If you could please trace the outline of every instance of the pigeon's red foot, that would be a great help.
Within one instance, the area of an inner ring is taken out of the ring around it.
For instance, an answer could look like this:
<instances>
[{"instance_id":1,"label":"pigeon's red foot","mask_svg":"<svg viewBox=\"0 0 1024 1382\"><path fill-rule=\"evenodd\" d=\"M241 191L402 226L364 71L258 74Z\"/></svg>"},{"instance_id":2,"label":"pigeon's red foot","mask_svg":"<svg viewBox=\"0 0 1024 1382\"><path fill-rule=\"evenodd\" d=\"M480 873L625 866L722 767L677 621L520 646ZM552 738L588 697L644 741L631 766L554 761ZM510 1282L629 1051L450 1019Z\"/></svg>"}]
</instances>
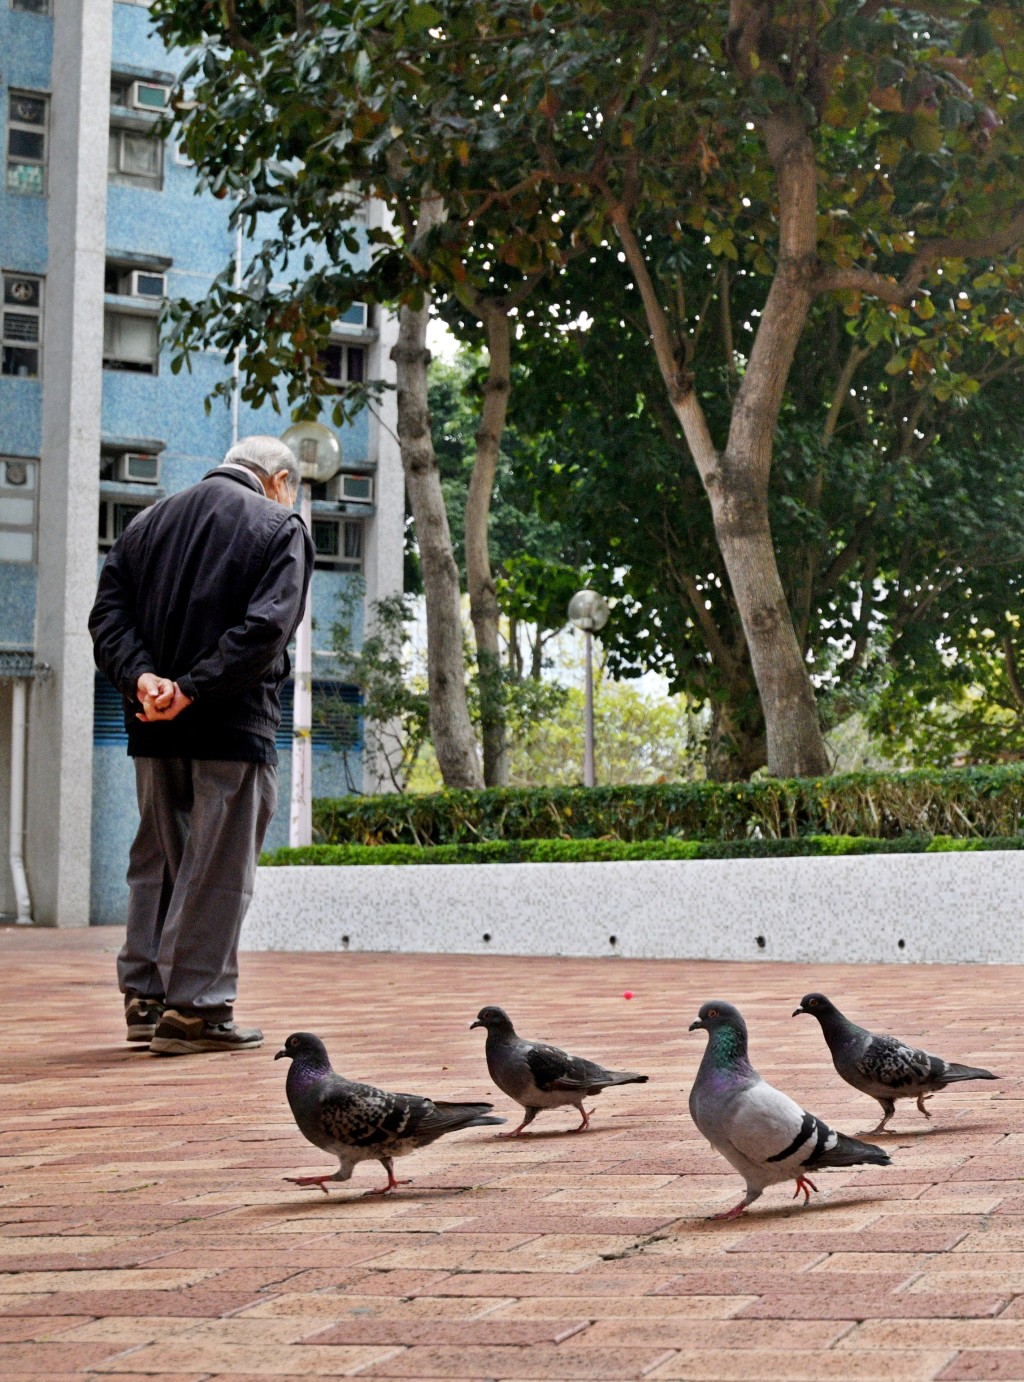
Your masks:
<instances>
[{"instance_id":1,"label":"pigeon's red foot","mask_svg":"<svg viewBox=\"0 0 1024 1382\"><path fill-rule=\"evenodd\" d=\"M499 1138L512 1138L521 1135L531 1120L527 1119L515 1128L509 1131L496 1134L495 1136Z\"/></svg>"},{"instance_id":2,"label":"pigeon's red foot","mask_svg":"<svg viewBox=\"0 0 1024 1382\"><path fill-rule=\"evenodd\" d=\"M745 1212L747 1205L746 1199L729 1210L708 1216L708 1221L722 1221L735 1219Z\"/></svg>"},{"instance_id":3,"label":"pigeon's red foot","mask_svg":"<svg viewBox=\"0 0 1024 1382\"><path fill-rule=\"evenodd\" d=\"M292 1183L302 1187L313 1186L318 1186L325 1195L329 1193L325 1182L331 1180L335 1179L335 1173L321 1176L295 1177L288 1177L284 1178L288 1183Z\"/></svg>"},{"instance_id":4,"label":"pigeon's red foot","mask_svg":"<svg viewBox=\"0 0 1024 1382\"><path fill-rule=\"evenodd\" d=\"M920 1094L917 1099L917 1106L919 1110L927 1119L931 1119L932 1117L931 1113L924 1107L924 1102L934 1097L930 1094Z\"/></svg>"},{"instance_id":5,"label":"pigeon's red foot","mask_svg":"<svg viewBox=\"0 0 1024 1382\"><path fill-rule=\"evenodd\" d=\"M805 1197L805 1206L809 1201L811 1191L817 1192L817 1187L810 1179L800 1174L796 1179L796 1189L792 1198L797 1198L802 1191Z\"/></svg>"},{"instance_id":6,"label":"pigeon's red foot","mask_svg":"<svg viewBox=\"0 0 1024 1382\"><path fill-rule=\"evenodd\" d=\"M590 1114L588 1111L581 1107L579 1111L581 1112L583 1120L574 1131L581 1132L588 1130L590 1125Z\"/></svg>"},{"instance_id":7,"label":"pigeon's red foot","mask_svg":"<svg viewBox=\"0 0 1024 1382\"><path fill-rule=\"evenodd\" d=\"M411 1184L412 1180L397 1180L389 1172L389 1182L383 1187L377 1188L373 1188L365 1192L368 1195L384 1195L402 1185Z\"/></svg>"}]
</instances>

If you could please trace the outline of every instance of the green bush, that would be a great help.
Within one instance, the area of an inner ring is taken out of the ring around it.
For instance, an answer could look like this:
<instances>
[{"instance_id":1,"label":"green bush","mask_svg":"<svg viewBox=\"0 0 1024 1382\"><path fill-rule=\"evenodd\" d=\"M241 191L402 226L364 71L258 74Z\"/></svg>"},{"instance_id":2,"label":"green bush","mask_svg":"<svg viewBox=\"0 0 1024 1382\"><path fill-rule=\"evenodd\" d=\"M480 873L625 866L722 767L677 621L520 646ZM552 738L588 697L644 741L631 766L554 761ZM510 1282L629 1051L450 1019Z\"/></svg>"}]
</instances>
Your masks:
<instances>
[{"instance_id":1,"label":"green bush","mask_svg":"<svg viewBox=\"0 0 1024 1382\"><path fill-rule=\"evenodd\" d=\"M314 824L319 840L331 844L443 846L487 841L612 839L621 841L698 840L794 839L810 835L873 837L888 840L917 835L962 838L1012 837L1024 828L1024 766L899 773L860 773L814 779L766 779L730 784L704 782L605 788L489 789L485 791L324 799L314 803Z\"/></svg>"},{"instance_id":2,"label":"green bush","mask_svg":"<svg viewBox=\"0 0 1024 1382\"><path fill-rule=\"evenodd\" d=\"M957 839L947 836L930 837L909 835L891 840L860 836L807 836L799 838L722 841L671 840L631 842L615 840L515 840L433 846L397 845L315 845L299 848L283 848L262 857L263 865L377 865L599 862L641 860L748 859L811 856L834 856L891 853L959 852L983 849L1024 849L1022 837Z\"/></svg>"}]
</instances>

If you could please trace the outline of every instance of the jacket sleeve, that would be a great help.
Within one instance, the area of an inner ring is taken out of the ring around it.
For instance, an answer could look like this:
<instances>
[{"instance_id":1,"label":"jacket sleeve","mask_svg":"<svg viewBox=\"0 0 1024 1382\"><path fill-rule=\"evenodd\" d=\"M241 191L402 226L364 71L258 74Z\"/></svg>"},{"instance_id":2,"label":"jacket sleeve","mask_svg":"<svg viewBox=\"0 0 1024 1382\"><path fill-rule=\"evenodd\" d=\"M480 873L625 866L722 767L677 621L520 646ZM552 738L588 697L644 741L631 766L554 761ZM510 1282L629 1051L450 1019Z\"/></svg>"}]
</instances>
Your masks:
<instances>
[{"instance_id":1,"label":"jacket sleeve","mask_svg":"<svg viewBox=\"0 0 1024 1382\"><path fill-rule=\"evenodd\" d=\"M225 631L214 650L193 666L185 676L177 678L181 691L192 700L206 702L226 699L262 679L277 662L297 628L303 612L313 561L312 543L304 524L298 519L283 523L270 540L260 579L249 603L244 622Z\"/></svg>"},{"instance_id":2,"label":"jacket sleeve","mask_svg":"<svg viewBox=\"0 0 1024 1382\"><path fill-rule=\"evenodd\" d=\"M129 702L137 699L137 680L143 673L156 671L154 660L136 628L136 595L130 568L130 553L123 537L108 554L101 571L96 598L89 619L89 630L93 640L96 665Z\"/></svg>"}]
</instances>

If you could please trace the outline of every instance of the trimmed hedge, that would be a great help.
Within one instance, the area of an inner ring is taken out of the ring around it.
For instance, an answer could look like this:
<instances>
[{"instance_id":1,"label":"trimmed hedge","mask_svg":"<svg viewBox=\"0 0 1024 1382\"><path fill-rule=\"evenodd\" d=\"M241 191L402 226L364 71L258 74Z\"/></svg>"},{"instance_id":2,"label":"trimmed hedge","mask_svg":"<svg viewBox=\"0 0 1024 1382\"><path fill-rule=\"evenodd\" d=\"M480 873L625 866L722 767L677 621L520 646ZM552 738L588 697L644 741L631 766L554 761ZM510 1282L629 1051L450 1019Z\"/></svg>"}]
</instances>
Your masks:
<instances>
[{"instance_id":1,"label":"trimmed hedge","mask_svg":"<svg viewBox=\"0 0 1024 1382\"><path fill-rule=\"evenodd\" d=\"M676 860L747 859L810 856L836 856L893 853L950 852L1024 848L1022 837L957 839L949 836L907 836L891 840L860 836L807 836L796 839L753 839L734 841L671 840L630 842L615 840L514 840L421 847L410 845L315 845L297 848L283 848L263 856L260 863L271 866L304 865L375 865L599 862L633 860Z\"/></svg>"},{"instance_id":2,"label":"trimmed hedge","mask_svg":"<svg viewBox=\"0 0 1024 1382\"><path fill-rule=\"evenodd\" d=\"M754 836L787 840L809 835L859 836L893 840L906 836L1012 837L1024 829L1024 766L895 773L860 773L815 779L766 779L730 784L700 782L628 787L513 789L322 799L314 802L314 824L319 840L331 844L442 846L481 841L610 839L636 842L677 837L688 840L744 840Z\"/></svg>"}]
</instances>

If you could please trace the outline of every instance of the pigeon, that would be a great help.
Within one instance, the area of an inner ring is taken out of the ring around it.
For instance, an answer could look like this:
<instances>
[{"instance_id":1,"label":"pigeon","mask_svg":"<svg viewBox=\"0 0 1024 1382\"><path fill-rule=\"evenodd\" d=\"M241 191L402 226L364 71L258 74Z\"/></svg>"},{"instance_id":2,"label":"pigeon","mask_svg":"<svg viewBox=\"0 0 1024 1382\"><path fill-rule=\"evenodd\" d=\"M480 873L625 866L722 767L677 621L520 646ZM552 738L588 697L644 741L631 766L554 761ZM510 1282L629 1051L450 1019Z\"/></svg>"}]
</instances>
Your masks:
<instances>
[{"instance_id":1,"label":"pigeon","mask_svg":"<svg viewBox=\"0 0 1024 1382\"><path fill-rule=\"evenodd\" d=\"M871 1135L882 1133L895 1111L895 1099L916 1097L918 1110L928 1119L931 1115L923 1103L951 1083L979 1079L992 1080L1000 1077L987 1070L952 1063L922 1050L916 1049L891 1036L876 1035L854 1024L822 993L808 993L792 1016L808 1013L819 1021L837 1073L850 1085L880 1102L884 1117L876 1127L870 1130Z\"/></svg>"},{"instance_id":2,"label":"pigeon","mask_svg":"<svg viewBox=\"0 0 1024 1382\"><path fill-rule=\"evenodd\" d=\"M274 1059L291 1059L286 1085L288 1101L300 1131L313 1144L338 1157L339 1169L334 1173L317 1176L285 1177L289 1182L302 1186L318 1185L327 1195L326 1181L347 1181L358 1163L376 1158L388 1173L388 1185L367 1193L384 1195L403 1183L394 1178L393 1158L406 1155L451 1132L467 1128L506 1123L505 1117L489 1116L493 1104L436 1102L422 1096L388 1092L367 1084L351 1082L333 1071L324 1043L314 1034L300 1032L290 1035Z\"/></svg>"},{"instance_id":3,"label":"pigeon","mask_svg":"<svg viewBox=\"0 0 1024 1382\"><path fill-rule=\"evenodd\" d=\"M759 1077L747 1058L747 1028L739 1010L725 1001L708 1001L700 1008L698 1018L688 1030L703 1029L709 1032L707 1046L688 1100L692 1121L711 1144L745 1178L746 1196L732 1209L710 1216L714 1220L735 1219L760 1197L767 1186L794 1178L797 1186L793 1199L803 1192L805 1206L817 1187L804 1172L818 1168L845 1167L861 1164L890 1165L890 1157L882 1148L840 1134Z\"/></svg>"},{"instance_id":4,"label":"pigeon","mask_svg":"<svg viewBox=\"0 0 1024 1382\"><path fill-rule=\"evenodd\" d=\"M573 1105L580 1113L583 1120L574 1131L581 1132L588 1130L591 1115L583 1106L584 1099L610 1086L648 1082L649 1076L631 1072L611 1071L592 1061L570 1055L557 1047L520 1038L504 1010L496 1006L485 1006L469 1028L485 1027L487 1031L485 1051L489 1073L497 1086L525 1109L525 1116L517 1128L497 1136L519 1136L542 1109Z\"/></svg>"}]
</instances>

